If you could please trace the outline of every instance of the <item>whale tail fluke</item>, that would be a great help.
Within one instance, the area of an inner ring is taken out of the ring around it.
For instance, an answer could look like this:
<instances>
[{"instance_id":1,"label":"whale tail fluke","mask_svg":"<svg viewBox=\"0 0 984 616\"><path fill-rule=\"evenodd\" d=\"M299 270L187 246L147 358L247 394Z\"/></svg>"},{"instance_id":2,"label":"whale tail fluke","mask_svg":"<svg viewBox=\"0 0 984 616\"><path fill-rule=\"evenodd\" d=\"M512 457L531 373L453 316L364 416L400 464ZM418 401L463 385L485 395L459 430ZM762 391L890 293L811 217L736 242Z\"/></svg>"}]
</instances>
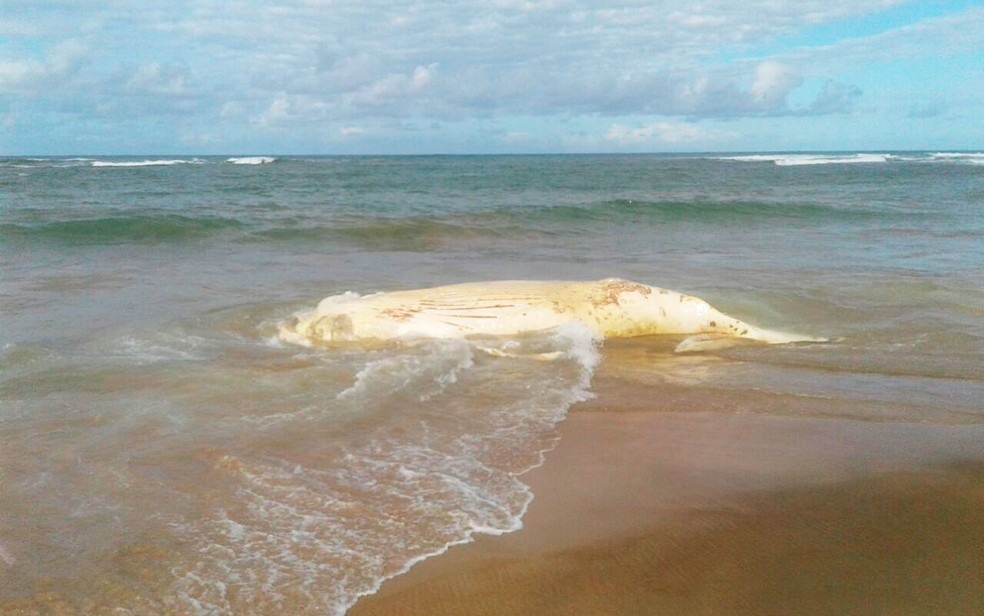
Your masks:
<instances>
[{"instance_id":1,"label":"whale tail fluke","mask_svg":"<svg viewBox=\"0 0 984 616\"><path fill-rule=\"evenodd\" d=\"M703 333L690 336L681 341L673 351L677 353L690 353L711 351L732 347L744 341L751 341L768 344L813 343L829 342L827 338L814 337L800 334L763 329L749 326L742 335L736 336L720 333Z\"/></svg>"},{"instance_id":2,"label":"whale tail fluke","mask_svg":"<svg viewBox=\"0 0 984 616\"><path fill-rule=\"evenodd\" d=\"M730 347L740 343L741 338L737 338L724 334L698 334L689 336L680 342L674 349L674 353L697 353L718 350Z\"/></svg>"}]
</instances>

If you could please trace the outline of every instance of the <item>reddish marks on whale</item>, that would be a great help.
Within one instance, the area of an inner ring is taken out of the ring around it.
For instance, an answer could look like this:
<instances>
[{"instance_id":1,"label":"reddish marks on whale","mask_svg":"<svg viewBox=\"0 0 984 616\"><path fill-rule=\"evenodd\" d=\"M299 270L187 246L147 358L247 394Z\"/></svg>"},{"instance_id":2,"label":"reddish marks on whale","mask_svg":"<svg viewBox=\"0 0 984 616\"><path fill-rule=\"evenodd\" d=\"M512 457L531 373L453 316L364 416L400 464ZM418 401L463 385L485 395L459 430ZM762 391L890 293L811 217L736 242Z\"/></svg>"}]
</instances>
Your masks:
<instances>
[{"instance_id":1,"label":"reddish marks on whale","mask_svg":"<svg viewBox=\"0 0 984 616\"><path fill-rule=\"evenodd\" d=\"M395 307L385 309L380 312L381 315L398 322L404 322L410 319L415 315L420 312L420 308L396 307Z\"/></svg>"},{"instance_id":2,"label":"reddish marks on whale","mask_svg":"<svg viewBox=\"0 0 984 616\"><path fill-rule=\"evenodd\" d=\"M624 293L638 293L645 296L652 294L652 288L641 284L619 279L609 279L602 282L597 292L591 299L591 303L597 307L601 307L605 305L620 305L621 295Z\"/></svg>"}]
</instances>

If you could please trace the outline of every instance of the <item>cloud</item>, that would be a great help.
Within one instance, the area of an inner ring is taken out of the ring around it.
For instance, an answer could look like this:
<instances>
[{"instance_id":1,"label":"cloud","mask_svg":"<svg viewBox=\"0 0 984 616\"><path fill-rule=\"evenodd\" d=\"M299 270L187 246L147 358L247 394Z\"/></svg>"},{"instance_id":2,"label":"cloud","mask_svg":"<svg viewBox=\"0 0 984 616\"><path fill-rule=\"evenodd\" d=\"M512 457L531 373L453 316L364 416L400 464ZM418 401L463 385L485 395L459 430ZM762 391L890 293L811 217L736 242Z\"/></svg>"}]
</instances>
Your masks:
<instances>
[{"instance_id":1,"label":"cloud","mask_svg":"<svg viewBox=\"0 0 984 616\"><path fill-rule=\"evenodd\" d=\"M162 65L157 62L144 65L137 69L127 81L124 88L128 93L144 94L158 96L179 96L188 94L189 69L183 66L167 65Z\"/></svg>"},{"instance_id":2,"label":"cloud","mask_svg":"<svg viewBox=\"0 0 984 616\"><path fill-rule=\"evenodd\" d=\"M817 97L807 110L809 114L821 115L850 113L855 111L863 93L860 88L854 85L843 84L828 80Z\"/></svg>"},{"instance_id":3,"label":"cloud","mask_svg":"<svg viewBox=\"0 0 984 616\"><path fill-rule=\"evenodd\" d=\"M87 47L76 40L67 40L56 45L43 60L30 59L0 60L0 93L33 94L46 91L59 86L72 77L87 60Z\"/></svg>"},{"instance_id":4,"label":"cloud","mask_svg":"<svg viewBox=\"0 0 984 616\"><path fill-rule=\"evenodd\" d=\"M758 65L755 70L755 78L749 90L751 101L758 107L764 109L775 109L785 104L786 98L791 91L801 85L803 80L798 69L789 65L774 61L766 61Z\"/></svg>"},{"instance_id":5,"label":"cloud","mask_svg":"<svg viewBox=\"0 0 984 616\"><path fill-rule=\"evenodd\" d=\"M781 53L781 59L788 62L809 64L815 72L820 71L835 72L843 69L886 62L894 62L924 58L941 58L963 54L977 54L984 45L984 7L972 7L965 10L937 17L932 17L865 36L846 37L824 45L804 46Z\"/></svg>"},{"instance_id":6,"label":"cloud","mask_svg":"<svg viewBox=\"0 0 984 616\"><path fill-rule=\"evenodd\" d=\"M694 124L666 122L657 122L634 127L630 127L619 124L613 124L604 136L604 140L620 145L657 144L678 145L698 142L708 137L706 131Z\"/></svg>"},{"instance_id":7,"label":"cloud","mask_svg":"<svg viewBox=\"0 0 984 616\"><path fill-rule=\"evenodd\" d=\"M179 142L184 145L199 148L205 147L206 148L220 143L220 139L215 135L208 133L196 133L192 134L184 134L179 138Z\"/></svg>"},{"instance_id":8,"label":"cloud","mask_svg":"<svg viewBox=\"0 0 984 616\"><path fill-rule=\"evenodd\" d=\"M262 113L252 119L251 123L260 127L273 127L295 125L304 125L319 121L323 121L329 117L330 109L324 102L310 96L281 93Z\"/></svg>"},{"instance_id":9,"label":"cloud","mask_svg":"<svg viewBox=\"0 0 984 616\"><path fill-rule=\"evenodd\" d=\"M926 119L944 115L948 110L948 106L944 101L938 100L934 100L928 102L914 105L909 109L908 117L915 119Z\"/></svg>"},{"instance_id":10,"label":"cloud","mask_svg":"<svg viewBox=\"0 0 984 616\"><path fill-rule=\"evenodd\" d=\"M788 113L787 98L790 93L801 85L803 81L799 69L791 65L774 61L764 61L754 66L751 71L739 66L696 77L692 81L677 86L670 104L654 111L663 113L713 117Z\"/></svg>"},{"instance_id":11,"label":"cloud","mask_svg":"<svg viewBox=\"0 0 984 616\"><path fill-rule=\"evenodd\" d=\"M317 64L315 68L316 82L323 85L324 91L347 92L352 92L369 86L385 68L385 63L378 57L365 53L361 53L339 57L328 52L318 51Z\"/></svg>"},{"instance_id":12,"label":"cloud","mask_svg":"<svg viewBox=\"0 0 984 616\"><path fill-rule=\"evenodd\" d=\"M984 46L984 8L932 7L939 17L917 19L918 10L890 11L918 0L801 0L797 2L709 0L687 3L674 0L491 0L481 5L433 0L279 0L271 3L258 0L144 0L138 12L128 0L34 2L30 0L6 0L0 31L0 106L18 102L18 118L82 124L95 118L109 126L160 121L162 135L209 134L215 122L223 124L220 138L255 132L296 144L311 135L353 143L359 136L344 129L358 126L378 142L401 131L411 141L409 126L436 122L446 133L471 129L471 140L503 141L489 126L506 126L513 117L529 120L510 143L562 142L564 136L547 137L532 119L558 128L562 118L597 121L590 134L610 136L604 143L686 143L713 122L845 115L881 107L875 65L947 54L970 54ZM976 89L948 98L954 107L976 104ZM839 27L850 24L853 35L837 37ZM929 106L911 113L929 114ZM824 84L814 98L814 84ZM892 19L879 21L881 10Z\"/></svg>"},{"instance_id":13,"label":"cloud","mask_svg":"<svg viewBox=\"0 0 984 616\"><path fill-rule=\"evenodd\" d=\"M473 117L477 114L644 113L710 117L733 117L784 112L788 94L800 84L802 70L795 62L774 60L707 62L722 49L738 52L754 44L792 33L805 24L821 24L899 4L901 0L861 3L838 0L806 0L796 3L749 0L739 6L729 0L706 0L693 7L667 2L619 2L602 5L586 0L554 0L547 2L508 0L491 2L479 13L456 4L426 0L409 4L348 0L295 2L278 4L229 3L204 0L184 16L176 14L158 27L199 45L222 40L229 61L247 69L231 87L254 100L256 96L278 97L281 92L318 99L340 117L442 114L443 118ZM227 82L236 80L228 73L218 78Z\"/></svg>"},{"instance_id":14,"label":"cloud","mask_svg":"<svg viewBox=\"0 0 984 616\"><path fill-rule=\"evenodd\" d=\"M219 113L219 119L226 121L234 121L244 118L246 114L244 107L239 101L227 101L221 105Z\"/></svg>"},{"instance_id":15,"label":"cloud","mask_svg":"<svg viewBox=\"0 0 984 616\"><path fill-rule=\"evenodd\" d=\"M417 66L408 74L391 74L354 92L348 97L346 102L351 106L364 107L368 106L377 107L386 105L397 100L403 101L422 95L433 82L437 67L435 62L427 66Z\"/></svg>"}]
</instances>

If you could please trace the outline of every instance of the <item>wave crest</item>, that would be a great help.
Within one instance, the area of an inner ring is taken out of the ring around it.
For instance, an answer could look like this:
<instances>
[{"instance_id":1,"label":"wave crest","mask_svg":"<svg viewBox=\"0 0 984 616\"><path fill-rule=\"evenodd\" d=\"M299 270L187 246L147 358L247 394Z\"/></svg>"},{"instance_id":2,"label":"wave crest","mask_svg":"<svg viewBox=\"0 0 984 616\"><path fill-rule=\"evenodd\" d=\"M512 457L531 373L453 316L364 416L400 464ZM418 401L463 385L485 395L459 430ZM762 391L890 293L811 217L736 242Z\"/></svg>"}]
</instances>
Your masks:
<instances>
[{"instance_id":1,"label":"wave crest","mask_svg":"<svg viewBox=\"0 0 984 616\"><path fill-rule=\"evenodd\" d=\"M89 166L96 167L137 167L160 166L169 166L189 164L206 164L205 160L196 158L191 160L179 159L145 160L141 161L110 161L96 160L91 162Z\"/></svg>"},{"instance_id":2,"label":"wave crest","mask_svg":"<svg viewBox=\"0 0 984 616\"><path fill-rule=\"evenodd\" d=\"M720 157L719 160L742 162L770 162L778 166L797 166L843 164L860 164L883 163L900 158L891 154L860 153L852 154L834 154L830 155L816 154L766 154Z\"/></svg>"},{"instance_id":3,"label":"wave crest","mask_svg":"<svg viewBox=\"0 0 984 616\"><path fill-rule=\"evenodd\" d=\"M263 156L253 156L249 157L232 157L227 159L226 162L237 165L256 165L273 163L277 160L275 157Z\"/></svg>"}]
</instances>

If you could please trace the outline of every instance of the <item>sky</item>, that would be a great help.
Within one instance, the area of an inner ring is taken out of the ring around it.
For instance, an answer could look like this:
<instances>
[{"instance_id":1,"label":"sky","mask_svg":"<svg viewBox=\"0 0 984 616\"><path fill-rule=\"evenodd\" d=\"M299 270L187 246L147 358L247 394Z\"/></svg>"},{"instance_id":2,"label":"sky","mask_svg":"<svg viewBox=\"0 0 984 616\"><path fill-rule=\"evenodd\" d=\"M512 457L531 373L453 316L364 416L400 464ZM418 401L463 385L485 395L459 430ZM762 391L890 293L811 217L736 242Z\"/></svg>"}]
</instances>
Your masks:
<instances>
[{"instance_id":1,"label":"sky","mask_svg":"<svg viewBox=\"0 0 984 616\"><path fill-rule=\"evenodd\" d=\"M984 150L984 0L224 0L0 0L0 155L145 154L399 154L870 150Z\"/></svg>"}]
</instances>

